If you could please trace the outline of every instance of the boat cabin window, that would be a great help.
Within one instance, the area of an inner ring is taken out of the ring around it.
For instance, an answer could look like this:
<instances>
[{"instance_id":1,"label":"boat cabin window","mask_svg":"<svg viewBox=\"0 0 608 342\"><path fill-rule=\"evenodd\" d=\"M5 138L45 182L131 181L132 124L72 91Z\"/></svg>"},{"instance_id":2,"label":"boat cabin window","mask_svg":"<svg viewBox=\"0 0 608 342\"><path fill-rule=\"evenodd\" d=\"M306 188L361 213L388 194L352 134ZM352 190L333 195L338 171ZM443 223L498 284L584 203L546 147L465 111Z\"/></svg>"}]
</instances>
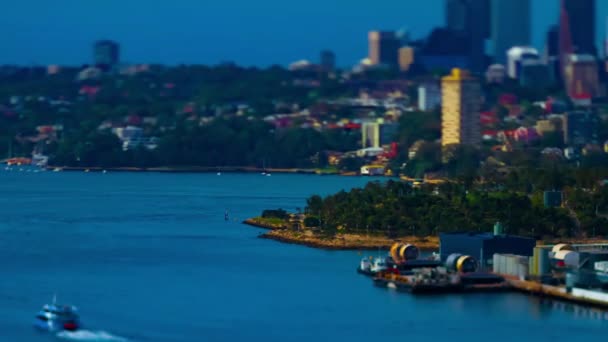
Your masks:
<instances>
[{"instance_id":1,"label":"boat cabin window","mask_svg":"<svg viewBox=\"0 0 608 342\"><path fill-rule=\"evenodd\" d=\"M37 315L36 318L43 321L48 321L48 318L46 316L42 315Z\"/></svg>"}]
</instances>

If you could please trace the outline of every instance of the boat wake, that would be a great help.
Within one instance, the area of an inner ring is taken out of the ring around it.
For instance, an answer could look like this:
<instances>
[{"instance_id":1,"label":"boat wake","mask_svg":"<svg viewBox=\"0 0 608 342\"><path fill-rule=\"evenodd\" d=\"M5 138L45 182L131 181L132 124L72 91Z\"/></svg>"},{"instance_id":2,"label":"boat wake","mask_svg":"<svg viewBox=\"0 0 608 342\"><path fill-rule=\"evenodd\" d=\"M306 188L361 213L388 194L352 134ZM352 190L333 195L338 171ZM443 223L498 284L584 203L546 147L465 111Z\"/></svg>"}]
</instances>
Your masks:
<instances>
[{"instance_id":1,"label":"boat wake","mask_svg":"<svg viewBox=\"0 0 608 342\"><path fill-rule=\"evenodd\" d=\"M58 338L74 341L104 342L128 342L129 340L123 337L113 335L107 332L103 331L97 331L80 330L72 332L66 331L59 332L57 335Z\"/></svg>"}]
</instances>

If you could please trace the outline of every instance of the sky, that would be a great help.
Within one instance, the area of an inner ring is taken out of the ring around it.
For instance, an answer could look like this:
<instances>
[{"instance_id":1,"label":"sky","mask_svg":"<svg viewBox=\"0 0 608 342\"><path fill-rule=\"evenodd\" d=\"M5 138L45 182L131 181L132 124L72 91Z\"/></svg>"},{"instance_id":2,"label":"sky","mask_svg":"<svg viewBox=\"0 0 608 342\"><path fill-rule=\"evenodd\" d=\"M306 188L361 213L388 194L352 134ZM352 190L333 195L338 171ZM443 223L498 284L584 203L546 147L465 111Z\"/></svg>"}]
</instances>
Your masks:
<instances>
[{"instance_id":1,"label":"sky","mask_svg":"<svg viewBox=\"0 0 608 342\"><path fill-rule=\"evenodd\" d=\"M214 64L229 61L248 66L285 65L300 59L316 61L321 50L330 49L336 53L339 66L351 65L367 55L367 31L372 30L395 30L406 27L414 38L422 38L434 27L444 23L443 0L304 0L296 1L274 0L44 0L4 1L0 11L0 64L41 65L80 65L92 62L92 43L99 39L110 39L121 43L121 61L127 63L194 64ZM559 0L531 0L533 9L533 44L542 49L545 32L549 25L557 22ZM608 0L598 0L598 42L604 38L605 19L608 14Z\"/></svg>"}]
</instances>

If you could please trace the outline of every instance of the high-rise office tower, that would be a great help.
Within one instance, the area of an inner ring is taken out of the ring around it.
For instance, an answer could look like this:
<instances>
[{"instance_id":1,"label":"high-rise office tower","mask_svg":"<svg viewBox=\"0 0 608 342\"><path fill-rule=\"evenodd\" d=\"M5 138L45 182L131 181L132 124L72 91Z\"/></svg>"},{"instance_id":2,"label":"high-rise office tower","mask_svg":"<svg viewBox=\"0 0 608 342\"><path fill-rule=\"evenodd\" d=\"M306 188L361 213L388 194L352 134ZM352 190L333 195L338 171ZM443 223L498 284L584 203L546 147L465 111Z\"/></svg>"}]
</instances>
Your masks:
<instances>
[{"instance_id":1,"label":"high-rise office tower","mask_svg":"<svg viewBox=\"0 0 608 342\"><path fill-rule=\"evenodd\" d=\"M530 29L530 10L531 12L530 0L492 0L491 3L492 38L494 47L494 58L496 62L504 64L507 58L506 53L512 46L525 46L530 45L531 36Z\"/></svg>"},{"instance_id":2,"label":"high-rise office tower","mask_svg":"<svg viewBox=\"0 0 608 342\"><path fill-rule=\"evenodd\" d=\"M553 81L557 81L561 80L560 61L560 30L559 25L552 25L546 34L545 45L543 57L545 63L547 64L550 76Z\"/></svg>"},{"instance_id":3,"label":"high-rise office tower","mask_svg":"<svg viewBox=\"0 0 608 342\"><path fill-rule=\"evenodd\" d=\"M445 14L446 27L451 30L464 33L467 38L469 46L469 61L471 68L475 71L482 71L486 67L485 52L485 42L490 36L490 0L446 0Z\"/></svg>"},{"instance_id":4,"label":"high-rise office tower","mask_svg":"<svg viewBox=\"0 0 608 342\"><path fill-rule=\"evenodd\" d=\"M458 69L453 69L451 74L442 78L442 146L445 148L454 145L471 145L475 146L479 145L481 141L480 124L481 90L480 84L478 80L470 76L467 71Z\"/></svg>"},{"instance_id":5,"label":"high-rise office tower","mask_svg":"<svg viewBox=\"0 0 608 342\"><path fill-rule=\"evenodd\" d=\"M562 0L562 8L566 13L568 17L570 34L574 53L579 54L586 54L597 55L595 25L596 21L595 14L596 7L595 0Z\"/></svg>"},{"instance_id":6,"label":"high-rise office tower","mask_svg":"<svg viewBox=\"0 0 608 342\"><path fill-rule=\"evenodd\" d=\"M371 31L368 36L369 42L369 58L373 66L374 65L382 65L396 68L399 64L399 50L401 46L401 41L395 32L391 31Z\"/></svg>"},{"instance_id":7,"label":"high-rise office tower","mask_svg":"<svg viewBox=\"0 0 608 342\"><path fill-rule=\"evenodd\" d=\"M546 59L553 57L559 57L559 26L553 24L547 32L546 36L545 47L545 52L544 54Z\"/></svg>"},{"instance_id":8,"label":"high-rise office tower","mask_svg":"<svg viewBox=\"0 0 608 342\"><path fill-rule=\"evenodd\" d=\"M94 48L94 61L95 65L105 68L111 68L115 66L119 63L119 54L120 48L118 43L112 41L106 40L100 40L95 43Z\"/></svg>"}]
</instances>

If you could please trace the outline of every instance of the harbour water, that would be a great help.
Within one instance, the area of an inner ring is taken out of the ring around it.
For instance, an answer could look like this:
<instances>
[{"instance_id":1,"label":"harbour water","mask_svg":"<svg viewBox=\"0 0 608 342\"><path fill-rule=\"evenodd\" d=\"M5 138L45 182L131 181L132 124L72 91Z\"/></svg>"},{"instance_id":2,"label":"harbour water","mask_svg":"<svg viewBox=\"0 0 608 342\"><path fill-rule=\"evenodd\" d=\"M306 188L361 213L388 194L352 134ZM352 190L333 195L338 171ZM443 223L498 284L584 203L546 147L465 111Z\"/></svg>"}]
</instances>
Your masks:
<instances>
[{"instance_id":1,"label":"harbour water","mask_svg":"<svg viewBox=\"0 0 608 342\"><path fill-rule=\"evenodd\" d=\"M518 294L459 295L416 297L373 286L371 280L354 273L361 256L356 252L328 252L256 238L261 231L238 223L243 219L260 213L263 209L280 207L291 210L305 206L305 199L313 193L326 194L366 184L369 178L274 174L270 177L253 174L200 174L24 172L1 170L0 178L0 255L2 274L0 285L0 341L20 342L57 340L186 342L191 341L370 341L391 340L512 341L521 340L554 341L558 339L580 341L602 339L608 323L607 314L570 305L544 301ZM56 335L39 334L32 329L33 317L41 305L51 300L55 292L58 300L79 306L85 330L79 333ZM230 221L223 219L227 209Z\"/></svg>"}]
</instances>

